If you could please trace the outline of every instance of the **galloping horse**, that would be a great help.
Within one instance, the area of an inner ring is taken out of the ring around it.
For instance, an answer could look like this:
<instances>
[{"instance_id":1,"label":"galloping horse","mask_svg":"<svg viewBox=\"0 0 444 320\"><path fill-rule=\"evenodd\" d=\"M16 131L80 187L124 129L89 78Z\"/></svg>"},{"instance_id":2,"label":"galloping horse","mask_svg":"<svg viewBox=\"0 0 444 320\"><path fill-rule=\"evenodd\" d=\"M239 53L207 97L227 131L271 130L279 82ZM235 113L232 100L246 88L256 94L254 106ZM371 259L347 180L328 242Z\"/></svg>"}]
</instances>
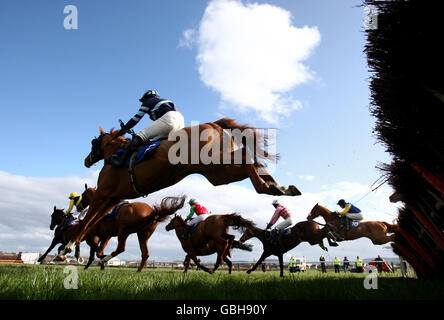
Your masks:
<instances>
[{"instance_id":1,"label":"galloping horse","mask_svg":"<svg viewBox=\"0 0 444 320\"><path fill-rule=\"evenodd\" d=\"M89 243L91 250L90 258L85 269L91 264L94 258L93 250L96 250L98 257L102 259L99 263L103 269L106 262L124 251L127 238L131 233L137 233L138 240L142 255L138 270L140 272L144 267L149 256L147 242L157 227L158 223L165 221L169 216L184 206L185 196L181 197L166 197L162 199L160 205L154 205L154 208L143 202L137 202L122 204L117 210L115 218L110 221L101 220L88 231L86 238L90 239L95 236L95 246ZM113 236L118 236L118 245L115 251L105 257L102 253L109 240ZM85 190L82 195L82 199L86 199L86 205L93 196L97 189L89 188L85 184ZM100 247L97 244L97 236L101 241Z\"/></svg>"},{"instance_id":2,"label":"galloping horse","mask_svg":"<svg viewBox=\"0 0 444 320\"><path fill-rule=\"evenodd\" d=\"M55 205L51 217L50 230L55 230L53 239L50 246L42 256L38 260L41 264L46 257L56 245L60 243L62 245L58 249L58 253L60 253L71 238L73 234L77 232L78 225L73 226L68 228L64 228L65 223L67 218L65 214L63 209L57 209ZM76 244L75 256L78 261L80 257L80 245Z\"/></svg>"},{"instance_id":3,"label":"galloping horse","mask_svg":"<svg viewBox=\"0 0 444 320\"><path fill-rule=\"evenodd\" d=\"M251 247L244 246L235 241L233 235L228 234L229 226L233 226L234 228L243 230L248 227L252 226L252 222L241 217L240 215L234 213L225 215L217 214L213 214L208 217L198 225L196 231L186 240L181 239L185 225L183 218L179 216L175 216L166 227L167 231L175 229L176 234L180 241L183 249L187 254L185 260L185 273L187 270L191 259L195 262L198 267L207 272L212 273L217 270L218 266L225 260L229 268L229 273L231 273L232 263L227 257L230 253L232 245L240 249L251 251ZM217 253L217 261L212 271L201 264L197 257L216 253Z\"/></svg>"},{"instance_id":4,"label":"galloping horse","mask_svg":"<svg viewBox=\"0 0 444 320\"><path fill-rule=\"evenodd\" d=\"M327 225L331 226L335 230L334 233L339 236L337 239L338 241L349 240L354 240L363 237L367 237L376 245L381 245L394 240L394 234L388 236L387 233L393 233L398 229L397 225L392 224L382 221L367 221L361 222L357 228L352 228L348 230L341 228L341 219L339 216L322 205L316 204L312 209L306 220L312 220L319 216L323 217Z\"/></svg>"},{"instance_id":5,"label":"galloping horse","mask_svg":"<svg viewBox=\"0 0 444 320\"><path fill-rule=\"evenodd\" d=\"M94 224L98 221L114 206L122 199L131 199L146 195L170 186L180 181L190 174L198 173L204 176L214 185L226 184L250 178L256 192L273 195L283 195L296 196L301 194L299 190L293 186L286 188L278 184L265 169L262 160L267 159L276 159L276 155L265 152L267 135L262 133L256 128L237 124L231 119L225 118L212 123L207 123L197 126L184 128L176 132L173 139L162 141L149 159L138 164L131 170L124 168L115 168L106 163L100 172L97 184L97 191L94 195L87 214L81 223L80 231L74 236L64 250L70 253L75 243L79 243L86 233L89 226ZM119 135L116 129L107 134L100 127L100 136L92 140L92 150L85 160L85 166L89 168L95 163L112 155L119 149L128 145L129 140ZM234 136L226 132L241 132L241 139L235 140ZM178 163L171 163L170 156L176 157L179 150L180 156ZM206 154L212 161L203 160L200 156ZM242 143L242 147L236 149L237 142Z\"/></svg>"},{"instance_id":6,"label":"galloping horse","mask_svg":"<svg viewBox=\"0 0 444 320\"><path fill-rule=\"evenodd\" d=\"M280 237L278 243L273 243L267 234L267 230L261 229L254 226L247 228L239 240L240 242L244 242L251 238L255 237L261 241L263 245L263 252L256 264L247 271L248 274L255 270L268 256L275 255L278 257L280 266L280 276L283 277L283 254L297 246L302 242L307 242L313 245L318 244L323 250L328 251L328 250L323 243L323 239L326 237L330 246L338 246L328 227L320 228L317 222L311 221L303 221L296 224L285 234Z\"/></svg>"}]
</instances>

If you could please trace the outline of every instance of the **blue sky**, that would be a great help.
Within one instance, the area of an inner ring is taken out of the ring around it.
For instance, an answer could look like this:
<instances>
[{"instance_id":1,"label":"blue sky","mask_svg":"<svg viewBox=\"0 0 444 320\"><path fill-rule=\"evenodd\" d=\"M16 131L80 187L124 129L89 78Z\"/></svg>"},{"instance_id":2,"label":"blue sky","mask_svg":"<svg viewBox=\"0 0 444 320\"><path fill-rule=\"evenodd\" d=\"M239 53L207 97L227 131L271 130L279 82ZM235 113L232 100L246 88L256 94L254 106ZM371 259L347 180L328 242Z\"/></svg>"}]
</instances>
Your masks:
<instances>
[{"instance_id":1,"label":"blue sky","mask_svg":"<svg viewBox=\"0 0 444 320\"><path fill-rule=\"evenodd\" d=\"M1 190L11 192L9 184L16 179L26 181L37 179L44 187L48 183L60 193L52 196L46 194L41 206L45 217L55 203L64 207L68 192L82 191L84 179L91 184L102 163L90 169L83 167L83 160L89 152L91 139L98 134L99 124L106 130L118 126L118 118L127 121L138 110L140 97L146 89L155 89L165 98L173 100L184 115L187 126L193 121L206 122L228 116L253 126L278 128L276 148L282 157L273 176L283 185L294 184L305 194L318 195L348 183L362 186L350 194L351 201L361 198L381 173L375 167L379 162L388 162L390 158L372 134L374 119L369 112L369 74L364 52L365 34L363 25L364 13L359 1L300 0L236 1L238 7L243 9L257 7L265 9L276 8L291 15L289 25L281 27L290 30L307 28L320 36L313 46L307 45L307 55L298 61L309 70L309 79L285 88L264 88L269 94L284 99L282 106L277 103L265 114L279 118L273 122L261 113L258 106L236 105L231 98L243 98L242 94L227 98L224 84L211 85L201 75L212 70L199 62L198 55L206 52L200 37L206 32L201 28L203 20L215 24L207 10L208 6L230 1L75 1L7 1L0 2L0 116L4 138L0 169L4 178ZM75 5L78 10L78 30L64 30L65 5ZM372 211L384 210L394 212L386 197L388 189L381 195L370 195L370 200L378 203ZM15 224L6 222L5 210L16 206L0 199L0 220L12 233ZM265 56L262 67L277 62L271 49L270 57ZM243 75L232 77L245 92L249 83L242 83ZM342 198L340 189L325 204L334 209L336 195ZM276 33L262 39L265 44L284 35ZM136 132L151 122L147 116L136 126ZM250 190L252 186L247 180L234 185ZM213 41L229 35L210 32ZM17 196L25 202L29 199L21 190ZM186 39L183 33L191 30L194 38ZM299 199L285 200L297 208ZM271 207L262 219L268 220L272 213ZM284 109L296 104L298 108L294 110ZM24 250L37 249L25 246ZM284 111L275 111L281 106ZM11 251L17 248L10 244Z\"/></svg>"}]
</instances>

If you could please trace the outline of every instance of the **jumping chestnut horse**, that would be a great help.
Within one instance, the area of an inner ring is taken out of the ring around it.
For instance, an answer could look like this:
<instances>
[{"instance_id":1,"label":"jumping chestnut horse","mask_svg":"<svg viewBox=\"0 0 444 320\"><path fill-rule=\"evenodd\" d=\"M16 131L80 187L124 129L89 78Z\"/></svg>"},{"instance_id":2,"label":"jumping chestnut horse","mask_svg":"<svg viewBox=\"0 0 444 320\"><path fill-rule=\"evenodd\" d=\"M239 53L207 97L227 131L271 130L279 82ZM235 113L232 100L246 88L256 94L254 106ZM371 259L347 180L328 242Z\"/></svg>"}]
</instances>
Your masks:
<instances>
[{"instance_id":1,"label":"jumping chestnut horse","mask_svg":"<svg viewBox=\"0 0 444 320\"><path fill-rule=\"evenodd\" d=\"M227 257L230 253L230 250L233 245L238 248L251 251L251 247L244 246L236 242L233 235L227 234L231 225L235 229L239 229L243 230L248 227L252 226L252 222L241 217L240 215L235 213L226 215L216 214L210 214L204 221L200 222L197 228L187 240L181 239L185 225L185 222L182 217L176 215L166 227L167 232L174 229L181 243L182 247L187 254L185 260L185 272L187 271L191 258L199 268L209 273L214 273L222 262L225 261L229 268L229 273L231 273L232 263ZM209 255L217 252L216 263L212 271L201 264L197 256Z\"/></svg>"},{"instance_id":2,"label":"jumping chestnut horse","mask_svg":"<svg viewBox=\"0 0 444 320\"><path fill-rule=\"evenodd\" d=\"M345 227L341 227L341 218L336 213L331 211L322 205L316 204L312 209L306 220L312 220L319 216L323 217L327 225L331 226L337 236L337 241L350 240L354 240L363 237L367 237L376 245L381 245L394 240L394 234L390 235L386 233L393 233L398 229L397 225L392 224L382 221L367 221L361 222L357 228L352 228L347 231Z\"/></svg>"},{"instance_id":3,"label":"jumping chestnut horse","mask_svg":"<svg viewBox=\"0 0 444 320\"><path fill-rule=\"evenodd\" d=\"M323 250L328 251L328 250L323 243L323 239L326 237L330 246L338 246L333 235L327 227L320 228L317 222L311 221L302 221L291 227L290 231L278 238L278 242L275 243L271 241L267 230L261 229L254 226L247 228L239 240L240 242L244 242L251 238L255 237L261 241L263 245L263 252L261 256L254 266L250 268L247 272L249 274L257 268L265 259L271 255L274 255L278 257L280 266L280 276L283 277L283 254L297 246L302 242L307 242L313 245L318 244Z\"/></svg>"},{"instance_id":4,"label":"jumping chestnut horse","mask_svg":"<svg viewBox=\"0 0 444 320\"><path fill-rule=\"evenodd\" d=\"M71 240L64 250L71 253L74 244L79 243L86 233L90 225L94 225L99 220L114 206L122 199L131 199L152 193L175 184L191 174L197 173L203 175L215 186L243 180L249 177L257 193L274 195L283 195L296 196L302 194L294 185L287 188L279 185L265 169L263 159L276 159L276 155L265 152L267 135L262 133L256 128L238 124L232 119L225 118L212 123L207 123L192 127L186 127L174 133L174 137L161 142L149 159L134 166L132 173L126 168L115 168L105 163L99 175L96 192L91 202L88 212L82 222L80 230ZM100 136L92 140L92 150L85 160L85 166L89 168L95 163L112 155L119 149L128 145L129 140L118 135L118 129L106 134L100 127ZM227 131L235 132L239 131L243 134L243 139L235 140L234 135L228 134L228 144L226 143ZM171 163L170 156L176 156L179 150L181 160L177 163ZM206 162L201 158L202 153L207 155L215 161ZM239 143L242 143L241 147L236 149Z\"/></svg>"}]
</instances>

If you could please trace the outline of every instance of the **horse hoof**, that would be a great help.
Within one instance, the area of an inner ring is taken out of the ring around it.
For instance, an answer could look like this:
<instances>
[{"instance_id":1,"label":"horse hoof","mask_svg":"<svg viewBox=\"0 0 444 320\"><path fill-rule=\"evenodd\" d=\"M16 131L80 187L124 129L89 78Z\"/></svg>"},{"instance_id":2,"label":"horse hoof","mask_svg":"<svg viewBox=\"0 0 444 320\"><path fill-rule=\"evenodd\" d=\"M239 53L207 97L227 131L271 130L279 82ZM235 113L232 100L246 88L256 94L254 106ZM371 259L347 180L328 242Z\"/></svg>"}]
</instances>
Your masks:
<instances>
[{"instance_id":1,"label":"horse hoof","mask_svg":"<svg viewBox=\"0 0 444 320\"><path fill-rule=\"evenodd\" d=\"M335 242L336 243L332 243L331 246L335 247L339 246L339 244Z\"/></svg>"},{"instance_id":2,"label":"horse hoof","mask_svg":"<svg viewBox=\"0 0 444 320\"><path fill-rule=\"evenodd\" d=\"M293 196L297 196L301 195L301 193L294 185L290 185L287 190L286 193L287 194L288 192L288 195Z\"/></svg>"},{"instance_id":3,"label":"horse hoof","mask_svg":"<svg viewBox=\"0 0 444 320\"><path fill-rule=\"evenodd\" d=\"M66 259L66 255L59 255L55 257L54 260L55 261L65 261Z\"/></svg>"},{"instance_id":4,"label":"horse hoof","mask_svg":"<svg viewBox=\"0 0 444 320\"><path fill-rule=\"evenodd\" d=\"M272 195L278 196L285 195L285 192L280 189L274 184L270 184L269 187L271 194Z\"/></svg>"},{"instance_id":5,"label":"horse hoof","mask_svg":"<svg viewBox=\"0 0 444 320\"><path fill-rule=\"evenodd\" d=\"M251 273L251 270L247 270L246 273L249 274Z\"/></svg>"}]
</instances>

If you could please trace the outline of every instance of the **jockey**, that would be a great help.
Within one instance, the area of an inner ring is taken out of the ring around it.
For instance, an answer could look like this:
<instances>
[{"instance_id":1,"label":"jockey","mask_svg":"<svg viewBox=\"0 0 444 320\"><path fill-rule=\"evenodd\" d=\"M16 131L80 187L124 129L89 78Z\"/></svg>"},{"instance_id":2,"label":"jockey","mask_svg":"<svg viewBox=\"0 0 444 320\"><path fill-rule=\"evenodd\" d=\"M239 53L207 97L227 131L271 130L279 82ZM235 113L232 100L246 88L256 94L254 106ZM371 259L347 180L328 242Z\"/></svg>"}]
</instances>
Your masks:
<instances>
[{"instance_id":1,"label":"jockey","mask_svg":"<svg viewBox=\"0 0 444 320\"><path fill-rule=\"evenodd\" d=\"M363 218L362 213L361 215L361 210L352 204L348 202L344 202L346 201L344 199L340 199L337 204L343 209L341 212L338 212L338 216L345 217L345 222L347 230L348 230L348 224L346 220L346 219L357 220L362 220Z\"/></svg>"},{"instance_id":2,"label":"jockey","mask_svg":"<svg viewBox=\"0 0 444 320\"><path fill-rule=\"evenodd\" d=\"M168 137L169 133L184 128L184 117L178 110L172 101L160 98L158 94L155 90L148 90L139 100L142 104L137 113L124 125L122 127L118 134L119 136L124 134L136 125L145 114L148 113L150 118L153 122L144 129L135 135L123 153L119 156L112 156L107 159L107 162L116 168L122 166L126 158L133 152L143 145L152 143L151 139L156 140Z\"/></svg>"},{"instance_id":3,"label":"jockey","mask_svg":"<svg viewBox=\"0 0 444 320\"><path fill-rule=\"evenodd\" d=\"M285 220L284 221L277 225L271 232L273 236L279 235L279 232L293 224L291 213L287 208L282 205L276 200L272 201L272 205L276 208L274 213L269 223L267 224L266 229L268 229L276 223L280 216L281 217ZM274 238L278 238L276 237L272 237L272 239Z\"/></svg>"},{"instance_id":4,"label":"jockey","mask_svg":"<svg viewBox=\"0 0 444 320\"><path fill-rule=\"evenodd\" d=\"M203 221L207 217L208 211L205 207L200 205L194 198L189 199L190 208L190 212L186 219L185 220L186 224L182 237L183 240L186 240L193 226ZM194 213L195 214L197 215L193 218Z\"/></svg>"},{"instance_id":5,"label":"jockey","mask_svg":"<svg viewBox=\"0 0 444 320\"><path fill-rule=\"evenodd\" d=\"M69 196L70 202L68 210L65 213L66 216L69 217L74 206L76 207L76 211L79 213L78 217L79 219L83 219L83 218L86 213L86 211L81 206L82 196L77 194L76 192L72 192Z\"/></svg>"}]
</instances>

